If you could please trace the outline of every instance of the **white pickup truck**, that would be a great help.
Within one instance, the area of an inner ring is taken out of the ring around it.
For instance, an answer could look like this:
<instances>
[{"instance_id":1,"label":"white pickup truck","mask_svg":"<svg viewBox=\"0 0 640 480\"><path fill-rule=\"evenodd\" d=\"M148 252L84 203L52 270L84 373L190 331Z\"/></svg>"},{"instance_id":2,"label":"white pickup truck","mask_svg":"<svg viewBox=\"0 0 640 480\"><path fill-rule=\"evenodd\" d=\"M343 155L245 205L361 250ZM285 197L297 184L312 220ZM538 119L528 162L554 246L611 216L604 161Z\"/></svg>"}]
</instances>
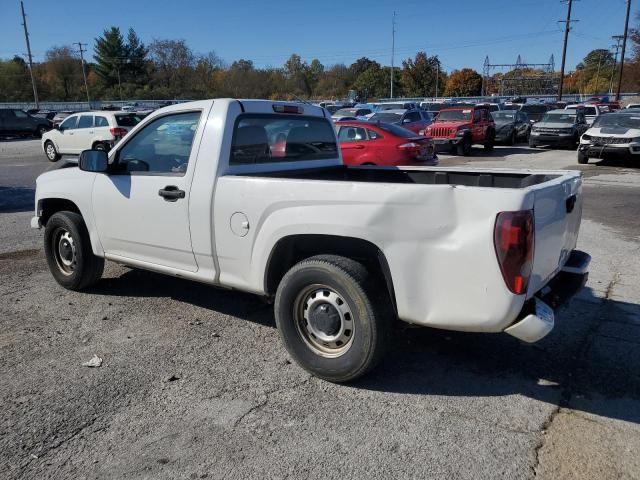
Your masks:
<instances>
[{"instance_id":1,"label":"white pickup truck","mask_svg":"<svg viewBox=\"0 0 640 480\"><path fill-rule=\"evenodd\" d=\"M286 348L299 364L321 378L336 382L352 380L372 368L389 343L394 319L425 326L471 332L505 332L530 343L539 340L553 329L555 308L585 285L590 256L575 249L581 217L581 175L573 171L523 171L412 167L408 168L344 167L330 117L324 109L309 104L251 100L216 99L169 106L149 115L107 153L91 150L81 153L78 166L47 172L37 179L34 228L45 227L44 244L49 268L59 285L76 291L99 281L106 260L222 287L252 292L274 300L276 323Z\"/></svg>"}]
</instances>

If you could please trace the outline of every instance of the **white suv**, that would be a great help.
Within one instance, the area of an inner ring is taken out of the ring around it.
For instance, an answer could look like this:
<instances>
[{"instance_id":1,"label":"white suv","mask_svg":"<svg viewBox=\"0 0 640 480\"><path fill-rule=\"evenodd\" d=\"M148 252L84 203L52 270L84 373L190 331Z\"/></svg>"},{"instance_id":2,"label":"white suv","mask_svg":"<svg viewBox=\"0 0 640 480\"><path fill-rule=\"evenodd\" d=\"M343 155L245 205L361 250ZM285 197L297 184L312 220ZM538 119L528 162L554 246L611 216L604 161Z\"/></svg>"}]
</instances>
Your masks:
<instances>
[{"instance_id":1,"label":"white suv","mask_svg":"<svg viewBox=\"0 0 640 480\"><path fill-rule=\"evenodd\" d=\"M79 155L83 150L94 149L108 151L114 144L128 133L141 119L134 114L125 112L115 112L97 111L95 112L81 112L69 116L57 127L42 136L42 148L49 161L55 162L64 154Z\"/></svg>"}]
</instances>

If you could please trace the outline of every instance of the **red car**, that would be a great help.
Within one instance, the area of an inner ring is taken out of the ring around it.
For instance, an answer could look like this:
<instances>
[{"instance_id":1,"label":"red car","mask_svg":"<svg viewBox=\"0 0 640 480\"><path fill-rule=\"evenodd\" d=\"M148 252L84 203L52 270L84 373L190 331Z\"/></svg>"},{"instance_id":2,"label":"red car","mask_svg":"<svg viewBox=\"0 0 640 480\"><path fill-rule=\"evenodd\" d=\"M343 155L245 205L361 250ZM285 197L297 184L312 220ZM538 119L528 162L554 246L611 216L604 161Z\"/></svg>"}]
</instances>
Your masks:
<instances>
[{"instance_id":1,"label":"red car","mask_svg":"<svg viewBox=\"0 0 640 480\"><path fill-rule=\"evenodd\" d=\"M344 164L349 165L379 165L383 166L420 165L428 166L437 165L438 161L431 138L417 135L413 132L398 126L381 122L355 121L335 122Z\"/></svg>"}]
</instances>

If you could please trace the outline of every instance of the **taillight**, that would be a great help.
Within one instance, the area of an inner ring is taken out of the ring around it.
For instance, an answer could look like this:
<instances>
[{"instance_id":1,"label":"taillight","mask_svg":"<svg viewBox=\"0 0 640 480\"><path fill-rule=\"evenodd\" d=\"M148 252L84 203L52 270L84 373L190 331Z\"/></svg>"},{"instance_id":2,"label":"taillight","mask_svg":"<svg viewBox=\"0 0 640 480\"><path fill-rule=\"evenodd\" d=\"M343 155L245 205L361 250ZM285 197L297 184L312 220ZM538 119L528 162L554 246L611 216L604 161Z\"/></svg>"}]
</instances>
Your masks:
<instances>
[{"instance_id":1,"label":"taillight","mask_svg":"<svg viewBox=\"0 0 640 480\"><path fill-rule=\"evenodd\" d=\"M526 211L502 212L497 215L494 231L494 242L496 254L505 283L511 292L520 295L526 293L533 266L534 242L534 213L532 209Z\"/></svg>"},{"instance_id":2,"label":"taillight","mask_svg":"<svg viewBox=\"0 0 640 480\"><path fill-rule=\"evenodd\" d=\"M413 152L419 150L420 146L418 143L413 142L409 142L409 143L402 144L397 147L398 148L402 150L407 151Z\"/></svg>"},{"instance_id":3,"label":"taillight","mask_svg":"<svg viewBox=\"0 0 640 480\"><path fill-rule=\"evenodd\" d=\"M128 132L128 130L124 128L114 127L116 128L110 128L110 133L115 137L124 137Z\"/></svg>"}]
</instances>

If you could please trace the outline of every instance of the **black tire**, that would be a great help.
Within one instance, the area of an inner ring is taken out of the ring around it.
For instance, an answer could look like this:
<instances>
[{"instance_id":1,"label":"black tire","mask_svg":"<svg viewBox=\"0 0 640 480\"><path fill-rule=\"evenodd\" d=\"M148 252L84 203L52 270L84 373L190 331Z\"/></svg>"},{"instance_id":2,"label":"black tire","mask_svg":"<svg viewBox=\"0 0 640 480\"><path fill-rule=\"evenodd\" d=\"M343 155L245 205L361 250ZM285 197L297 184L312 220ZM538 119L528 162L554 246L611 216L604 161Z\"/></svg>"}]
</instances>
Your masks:
<instances>
[{"instance_id":1,"label":"black tire","mask_svg":"<svg viewBox=\"0 0 640 480\"><path fill-rule=\"evenodd\" d=\"M45 154L47 158L50 162L54 162L58 161L61 157L59 153L57 151L54 144L50 141L49 140L45 142L44 147Z\"/></svg>"},{"instance_id":2,"label":"black tire","mask_svg":"<svg viewBox=\"0 0 640 480\"><path fill-rule=\"evenodd\" d=\"M92 147L92 149L102 151L108 152L108 147L105 143L101 142L96 142Z\"/></svg>"},{"instance_id":3,"label":"black tire","mask_svg":"<svg viewBox=\"0 0 640 480\"><path fill-rule=\"evenodd\" d=\"M50 217L46 224L44 239L45 252L49 268L56 281L65 288L71 290L82 290L94 284L101 278L104 267L104 259L94 255L91 246L89 235L82 216L76 212L62 211L56 213Z\"/></svg>"},{"instance_id":4,"label":"black tire","mask_svg":"<svg viewBox=\"0 0 640 480\"><path fill-rule=\"evenodd\" d=\"M471 139L469 136L465 136L462 141L457 145L456 150L457 155L464 156L470 156L472 152L472 144Z\"/></svg>"},{"instance_id":5,"label":"black tire","mask_svg":"<svg viewBox=\"0 0 640 480\"><path fill-rule=\"evenodd\" d=\"M578 151L578 163L581 164L587 164L589 160L589 159L588 155L580 151Z\"/></svg>"},{"instance_id":6,"label":"black tire","mask_svg":"<svg viewBox=\"0 0 640 480\"><path fill-rule=\"evenodd\" d=\"M507 143L509 146L513 146L517 141L517 135L514 129L511 134Z\"/></svg>"},{"instance_id":7,"label":"black tire","mask_svg":"<svg viewBox=\"0 0 640 480\"><path fill-rule=\"evenodd\" d=\"M531 138L529 138L529 142L528 140L529 146L531 148L535 148L533 149L537 148L537 144L533 142Z\"/></svg>"},{"instance_id":8,"label":"black tire","mask_svg":"<svg viewBox=\"0 0 640 480\"><path fill-rule=\"evenodd\" d=\"M38 126L35 132L35 136L38 138L42 138L42 137L45 133L49 131L49 130L46 126L42 125Z\"/></svg>"},{"instance_id":9,"label":"black tire","mask_svg":"<svg viewBox=\"0 0 640 480\"><path fill-rule=\"evenodd\" d=\"M487 132L487 137L488 137L484 144L484 151L487 152L493 152L493 148L496 142L496 136L495 132L491 131Z\"/></svg>"},{"instance_id":10,"label":"black tire","mask_svg":"<svg viewBox=\"0 0 640 480\"><path fill-rule=\"evenodd\" d=\"M321 255L304 260L292 267L283 278L277 290L274 309L277 326L286 349L300 366L318 377L331 382L344 382L351 381L367 373L378 363L390 341L393 315L388 295L380 289L381 284L359 263L348 258L332 255ZM312 333L331 335L323 340Z\"/></svg>"}]
</instances>

